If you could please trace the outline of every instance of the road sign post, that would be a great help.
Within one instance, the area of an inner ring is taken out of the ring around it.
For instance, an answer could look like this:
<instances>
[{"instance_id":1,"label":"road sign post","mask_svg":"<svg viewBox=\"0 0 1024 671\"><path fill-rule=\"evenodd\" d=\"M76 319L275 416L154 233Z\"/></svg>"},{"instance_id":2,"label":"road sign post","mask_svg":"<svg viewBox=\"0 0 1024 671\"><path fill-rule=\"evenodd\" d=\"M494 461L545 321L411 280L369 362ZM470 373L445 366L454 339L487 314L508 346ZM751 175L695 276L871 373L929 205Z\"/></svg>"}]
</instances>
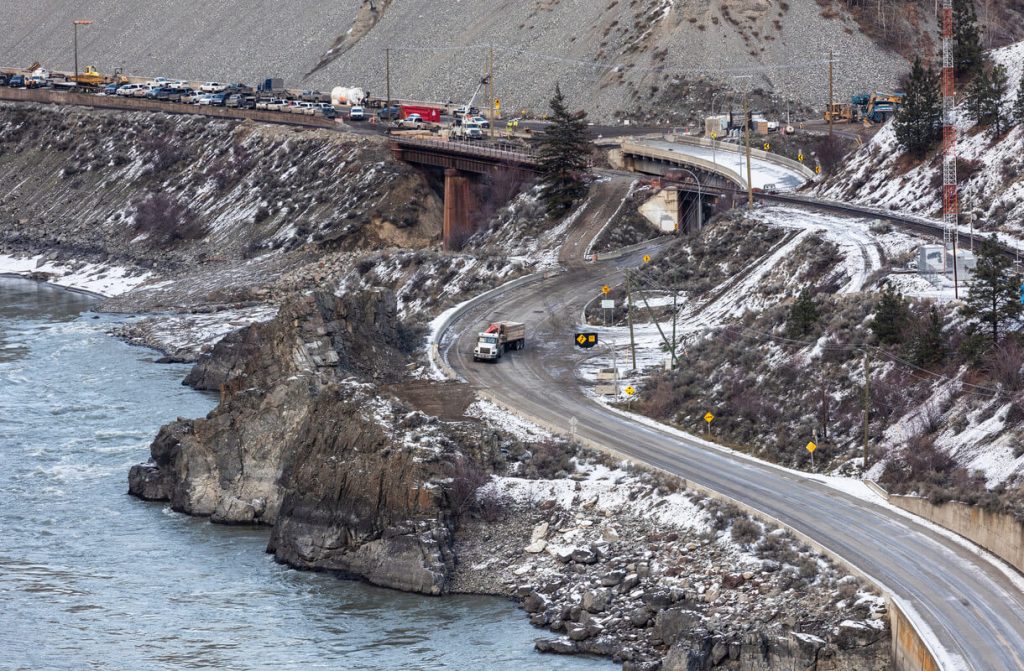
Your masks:
<instances>
[{"instance_id":1,"label":"road sign post","mask_svg":"<svg viewBox=\"0 0 1024 671\"><path fill-rule=\"evenodd\" d=\"M703 418L706 423L707 436L711 436L710 435L711 424L715 417L710 411L705 414Z\"/></svg>"},{"instance_id":2,"label":"road sign post","mask_svg":"<svg viewBox=\"0 0 1024 671\"><path fill-rule=\"evenodd\" d=\"M806 446L807 451L811 454L811 467L812 473L815 469L814 462L814 453L817 447L816 443L810 440Z\"/></svg>"},{"instance_id":3,"label":"road sign post","mask_svg":"<svg viewBox=\"0 0 1024 671\"><path fill-rule=\"evenodd\" d=\"M595 332L577 332L574 336L574 341L577 346L584 349L588 349L592 348L598 344L598 334Z\"/></svg>"}]
</instances>

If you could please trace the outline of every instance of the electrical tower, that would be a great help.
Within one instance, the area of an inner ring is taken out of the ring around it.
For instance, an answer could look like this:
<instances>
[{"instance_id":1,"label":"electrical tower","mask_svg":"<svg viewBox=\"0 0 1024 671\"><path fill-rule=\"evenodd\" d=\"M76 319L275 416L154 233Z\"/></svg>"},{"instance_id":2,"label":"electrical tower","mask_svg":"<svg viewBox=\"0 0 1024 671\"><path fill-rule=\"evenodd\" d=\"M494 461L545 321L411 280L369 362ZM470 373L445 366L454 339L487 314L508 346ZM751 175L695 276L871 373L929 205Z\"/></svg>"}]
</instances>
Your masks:
<instances>
[{"instance_id":1,"label":"electrical tower","mask_svg":"<svg viewBox=\"0 0 1024 671\"><path fill-rule=\"evenodd\" d=\"M957 138L955 97L954 30L953 0L943 0L942 11L942 40L943 58L942 81L943 109L943 170L944 268L948 274L947 259L952 252L953 260L954 290L958 295L956 251L958 215L958 197L956 167L957 153Z\"/></svg>"}]
</instances>

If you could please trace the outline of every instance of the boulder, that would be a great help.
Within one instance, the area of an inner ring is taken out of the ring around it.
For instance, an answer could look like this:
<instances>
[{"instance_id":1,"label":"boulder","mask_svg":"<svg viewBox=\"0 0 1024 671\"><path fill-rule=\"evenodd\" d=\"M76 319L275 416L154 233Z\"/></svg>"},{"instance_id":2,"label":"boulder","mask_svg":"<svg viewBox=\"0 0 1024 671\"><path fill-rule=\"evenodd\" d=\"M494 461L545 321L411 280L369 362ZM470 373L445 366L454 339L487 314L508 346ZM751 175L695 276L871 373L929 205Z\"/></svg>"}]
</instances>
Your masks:
<instances>
[{"instance_id":1,"label":"boulder","mask_svg":"<svg viewBox=\"0 0 1024 671\"><path fill-rule=\"evenodd\" d=\"M654 630L654 635L667 645L672 645L688 636L693 629L702 622L701 615L693 611L677 607L659 611L655 619Z\"/></svg>"},{"instance_id":2,"label":"boulder","mask_svg":"<svg viewBox=\"0 0 1024 671\"><path fill-rule=\"evenodd\" d=\"M591 613L598 613L604 611L608 605L611 599L610 591L603 589L596 589L592 590L588 590L583 593L581 604L582 608Z\"/></svg>"},{"instance_id":3,"label":"boulder","mask_svg":"<svg viewBox=\"0 0 1024 671\"><path fill-rule=\"evenodd\" d=\"M545 521L538 525L532 530L531 537L531 542L533 543L546 538L549 530L549 523Z\"/></svg>"},{"instance_id":4,"label":"boulder","mask_svg":"<svg viewBox=\"0 0 1024 671\"><path fill-rule=\"evenodd\" d=\"M537 554L543 552L547 546L548 542L542 539L537 539L532 542L527 546L524 549L525 552L533 554Z\"/></svg>"}]
</instances>

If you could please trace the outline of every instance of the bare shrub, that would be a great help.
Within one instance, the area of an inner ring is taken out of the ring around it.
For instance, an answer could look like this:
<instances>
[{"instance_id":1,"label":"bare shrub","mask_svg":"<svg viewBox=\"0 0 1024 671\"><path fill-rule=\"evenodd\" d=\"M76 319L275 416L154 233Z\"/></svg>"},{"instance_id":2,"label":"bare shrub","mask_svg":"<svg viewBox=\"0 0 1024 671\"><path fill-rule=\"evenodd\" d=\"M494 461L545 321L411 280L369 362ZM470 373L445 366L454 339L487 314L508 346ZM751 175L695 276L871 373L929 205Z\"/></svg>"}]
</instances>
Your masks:
<instances>
[{"instance_id":1,"label":"bare shrub","mask_svg":"<svg viewBox=\"0 0 1024 671\"><path fill-rule=\"evenodd\" d=\"M136 205L134 221L136 230L147 235L152 243L159 245L173 244L179 242L200 239L206 234L206 228L198 220L189 208L168 194L162 192L152 193Z\"/></svg>"},{"instance_id":2,"label":"bare shrub","mask_svg":"<svg viewBox=\"0 0 1024 671\"><path fill-rule=\"evenodd\" d=\"M526 462L523 469L523 475L530 479L550 479L567 476L576 470L571 458L575 455L567 445L552 441L539 442L533 447L530 457Z\"/></svg>"},{"instance_id":3,"label":"bare shrub","mask_svg":"<svg viewBox=\"0 0 1024 671\"><path fill-rule=\"evenodd\" d=\"M1019 391L1022 387L1021 370L1024 365L1024 350L1015 338L1007 338L998 346L990 351L986 357L983 366L987 374L1009 392Z\"/></svg>"},{"instance_id":4,"label":"bare shrub","mask_svg":"<svg viewBox=\"0 0 1024 671\"><path fill-rule=\"evenodd\" d=\"M449 508L458 520L472 510L477 504L477 491L490 479L473 459L459 454L448 466L449 483L446 492Z\"/></svg>"},{"instance_id":5,"label":"bare shrub","mask_svg":"<svg viewBox=\"0 0 1024 671\"><path fill-rule=\"evenodd\" d=\"M734 541L741 544L748 545L758 541L762 536L762 530L760 525L756 522L748 518L739 518L733 524L731 530L731 536Z\"/></svg>"}]
</instances>

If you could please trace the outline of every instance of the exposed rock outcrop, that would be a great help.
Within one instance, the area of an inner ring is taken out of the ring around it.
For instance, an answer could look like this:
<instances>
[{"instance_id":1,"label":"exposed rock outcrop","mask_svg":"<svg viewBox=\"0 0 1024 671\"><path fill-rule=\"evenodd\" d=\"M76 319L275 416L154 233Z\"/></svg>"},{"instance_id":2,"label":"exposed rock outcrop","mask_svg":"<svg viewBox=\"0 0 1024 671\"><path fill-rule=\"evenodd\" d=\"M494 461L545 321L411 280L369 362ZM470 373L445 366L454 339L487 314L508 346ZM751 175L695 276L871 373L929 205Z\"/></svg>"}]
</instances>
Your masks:
<instances>
[{"instance_id":1,"label":"exposed rock outcrop","mask_svg":"<svg viewBox=\"0 0 1024 671\"><path fill-rule=\"evenodd\" d=\"M443 480L455 451L453 443L437 430L438 423L376 396L374 386L355 378L393 381L402 361L403 333L397 320L394 295L385 291L370 291L338 297L323 292L301 296L283 306L275 320L241 329L223 340L196 365L186 382L200 389L220 390L222 402L206 419L177 421L164 427L151 447L151 462L133 467L129 477L130 493L146 499L168 499L174 509L226 523L262 523L275 525L268 549L280 560L299 567L332 570L407 591L437 594L445 592L451 567L451 518Z\"/></svg>"}]
</instances>

